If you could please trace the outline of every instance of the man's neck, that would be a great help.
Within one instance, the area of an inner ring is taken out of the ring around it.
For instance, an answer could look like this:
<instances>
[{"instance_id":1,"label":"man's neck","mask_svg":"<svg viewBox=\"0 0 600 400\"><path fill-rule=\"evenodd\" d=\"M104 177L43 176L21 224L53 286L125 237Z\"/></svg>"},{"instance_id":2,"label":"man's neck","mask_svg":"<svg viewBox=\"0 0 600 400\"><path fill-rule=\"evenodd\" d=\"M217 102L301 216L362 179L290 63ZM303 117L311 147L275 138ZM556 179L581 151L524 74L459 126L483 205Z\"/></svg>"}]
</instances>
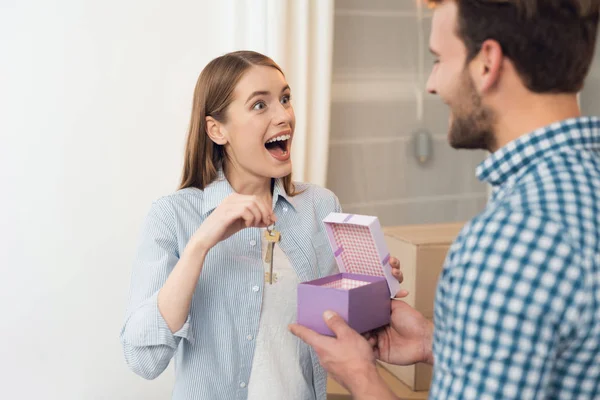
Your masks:
<instances>
[{"instance_id":1,"label":"man's neck","mask_svg":"<svg viewBox=\"0 0 600 400\"><path fill-rule=\"evenodd\" d=\"M492 153L512 141L535 130L559 121L567 119L581 116L581 112L577 100L576 94L555 94L549 95L529 94L526 96L521 96L519 101L513 101L502 108L502 113L498 114L495 126L495 142L493 148L489 149Z\"/></svg>"}]
</instances>

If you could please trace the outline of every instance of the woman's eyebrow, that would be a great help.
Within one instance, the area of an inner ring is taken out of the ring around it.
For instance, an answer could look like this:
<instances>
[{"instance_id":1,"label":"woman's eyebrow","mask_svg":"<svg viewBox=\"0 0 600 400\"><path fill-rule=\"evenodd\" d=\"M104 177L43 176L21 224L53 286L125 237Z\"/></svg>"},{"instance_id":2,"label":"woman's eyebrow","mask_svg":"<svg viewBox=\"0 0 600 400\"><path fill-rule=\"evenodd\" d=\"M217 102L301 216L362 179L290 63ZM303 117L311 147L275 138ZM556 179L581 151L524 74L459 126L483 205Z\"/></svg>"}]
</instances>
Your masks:
<instances>
[{"instance_id":1,"label":"woman's eyebrow","mask_svg":"<svg viewBox=\"0 0 600 400\"><path fill-rule=\"evenodd\" d=\"M268 91L263 90L261 91L255 91L252 93L250 95L247 99L245 103L246 104L253 98L260 95L268 95L272 94ZM285 85L281 91L282 93L286 91L287 90L291 90L289 85Z\"/></svg>"},{"instance_id":2,"label":"woman's eyebrow","mask_svg":"<svg viewBox=\"0 0 600 400\"><path fill-rule=\"evenodd\" d=\"M270 95L270 92L268 91L254 91L248 98L245 103L246 104L253 98L260 95Z\"/></svg>"}]
</instances>

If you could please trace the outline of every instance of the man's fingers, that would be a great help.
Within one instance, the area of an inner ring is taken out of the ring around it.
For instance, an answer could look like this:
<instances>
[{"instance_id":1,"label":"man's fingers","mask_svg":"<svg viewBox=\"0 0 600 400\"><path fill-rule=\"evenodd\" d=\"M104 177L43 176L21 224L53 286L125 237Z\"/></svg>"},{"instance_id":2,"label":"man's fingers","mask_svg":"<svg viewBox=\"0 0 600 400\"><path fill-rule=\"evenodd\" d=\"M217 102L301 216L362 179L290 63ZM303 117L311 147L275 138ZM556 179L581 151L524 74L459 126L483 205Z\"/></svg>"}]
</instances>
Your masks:
<instances>
[{"instance_id":1,"label":"man's fingers","mask_svg":"<svg viewBox=\"0 0 600 400\"><path fill-rule=\"evenodd\" d=\"M338 338L352 333L357 333L353 329L349 327L345 321L337 314L331 311L326 311L323 316L324 319L327 325L333 332Z\"/></svg>"},{"instance_id":2,"label":"man's fingers","mask_svg":"<svg viewBox=\"0 0 600 400\"><path fill-rule=\"evenodd\" d=\"M407 290L403 289L402 289L398 291L395 296L394 299L398 299L403 298L407 296L408 296L409 292Z\"/></svg>"},{"instance_id":3,"label":"man's fingers","mask_svg":"<svg viewBox=\"0 0 600 400\"><path fill-rule=\"evenodd\" d=\"M291 333L298 337L310 346L315 348L322 347L327 340L332 338L322 335L310 329L300 325L296 324L289 325L289 329Z\"/></svg>"},{"instance_id":4,"label":"man's fingers","mask_svg":"<svg viewBox=\"0 0 600 400\"><path fill-rule=\"evenodd\" d=\"M370 337L368 340L368 342L371 347L375 347L378 343L378 339L375 337Z\"/></svg>"}]
</instances>

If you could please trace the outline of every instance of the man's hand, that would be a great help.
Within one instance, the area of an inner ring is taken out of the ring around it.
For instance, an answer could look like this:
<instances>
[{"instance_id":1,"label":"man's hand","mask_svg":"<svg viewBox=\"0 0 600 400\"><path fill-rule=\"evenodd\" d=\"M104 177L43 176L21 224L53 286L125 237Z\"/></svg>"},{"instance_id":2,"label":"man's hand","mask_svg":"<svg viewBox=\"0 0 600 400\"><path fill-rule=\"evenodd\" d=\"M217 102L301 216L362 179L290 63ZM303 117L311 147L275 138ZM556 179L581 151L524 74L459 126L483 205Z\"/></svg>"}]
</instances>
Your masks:
<instances>
[{"instance_id":1,"label":"man's hand","mask_svg":"<svg viewBox=\"0 0 600 400\"><path fill-rule=\"evenodd\" d=\"M393 364L400 365L410 365L419 362L425 362L433 365L432 344L433 324L429 321L420 313L403 301L392 301L392 312L390 325L367 336L369 343L373 346L375 355L379 360Z\"/></svg>"},{"instance_id":2,"label":"man's hand","mask_svg":"<svg viewBox=\"0 0 600 400\"><path fill-rule=\"evenodd\" d=\"M290 331L315 349L321 364L330 374L333 378L352 393L355 399L396 399L383 382L376 369L375 358L371 345L359 334L347 325L341 317L333 312L328 311L324 313L325 322L337 337L332 337L321 335L305 327L296 324L290 325Z\"/></svg>"}]
</instances>

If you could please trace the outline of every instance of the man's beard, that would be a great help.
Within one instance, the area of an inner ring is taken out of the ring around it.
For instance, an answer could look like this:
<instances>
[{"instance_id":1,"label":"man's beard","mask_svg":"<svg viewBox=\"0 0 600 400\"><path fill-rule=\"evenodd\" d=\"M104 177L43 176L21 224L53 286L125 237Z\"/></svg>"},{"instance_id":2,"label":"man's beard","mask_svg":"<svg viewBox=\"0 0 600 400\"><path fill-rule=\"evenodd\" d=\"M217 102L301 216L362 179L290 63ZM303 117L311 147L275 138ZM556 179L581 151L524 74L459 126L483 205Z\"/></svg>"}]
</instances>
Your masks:
<instances>
[{"instance_id":1,"label":"man's beard","mask_svg":"<svg viewBox=\"0 0 600 400\"><path fill-rule=\"evenodd\" d=\"M449 128L449 142L452 147L456 149L477 149L490 150L494 144L494 113L487 107L482 104L481 98L476 90L475 85L466 68L461 75L460 96L459 101L450 108L453 115L453 119Z\"/></svg>"}]
</instances>

